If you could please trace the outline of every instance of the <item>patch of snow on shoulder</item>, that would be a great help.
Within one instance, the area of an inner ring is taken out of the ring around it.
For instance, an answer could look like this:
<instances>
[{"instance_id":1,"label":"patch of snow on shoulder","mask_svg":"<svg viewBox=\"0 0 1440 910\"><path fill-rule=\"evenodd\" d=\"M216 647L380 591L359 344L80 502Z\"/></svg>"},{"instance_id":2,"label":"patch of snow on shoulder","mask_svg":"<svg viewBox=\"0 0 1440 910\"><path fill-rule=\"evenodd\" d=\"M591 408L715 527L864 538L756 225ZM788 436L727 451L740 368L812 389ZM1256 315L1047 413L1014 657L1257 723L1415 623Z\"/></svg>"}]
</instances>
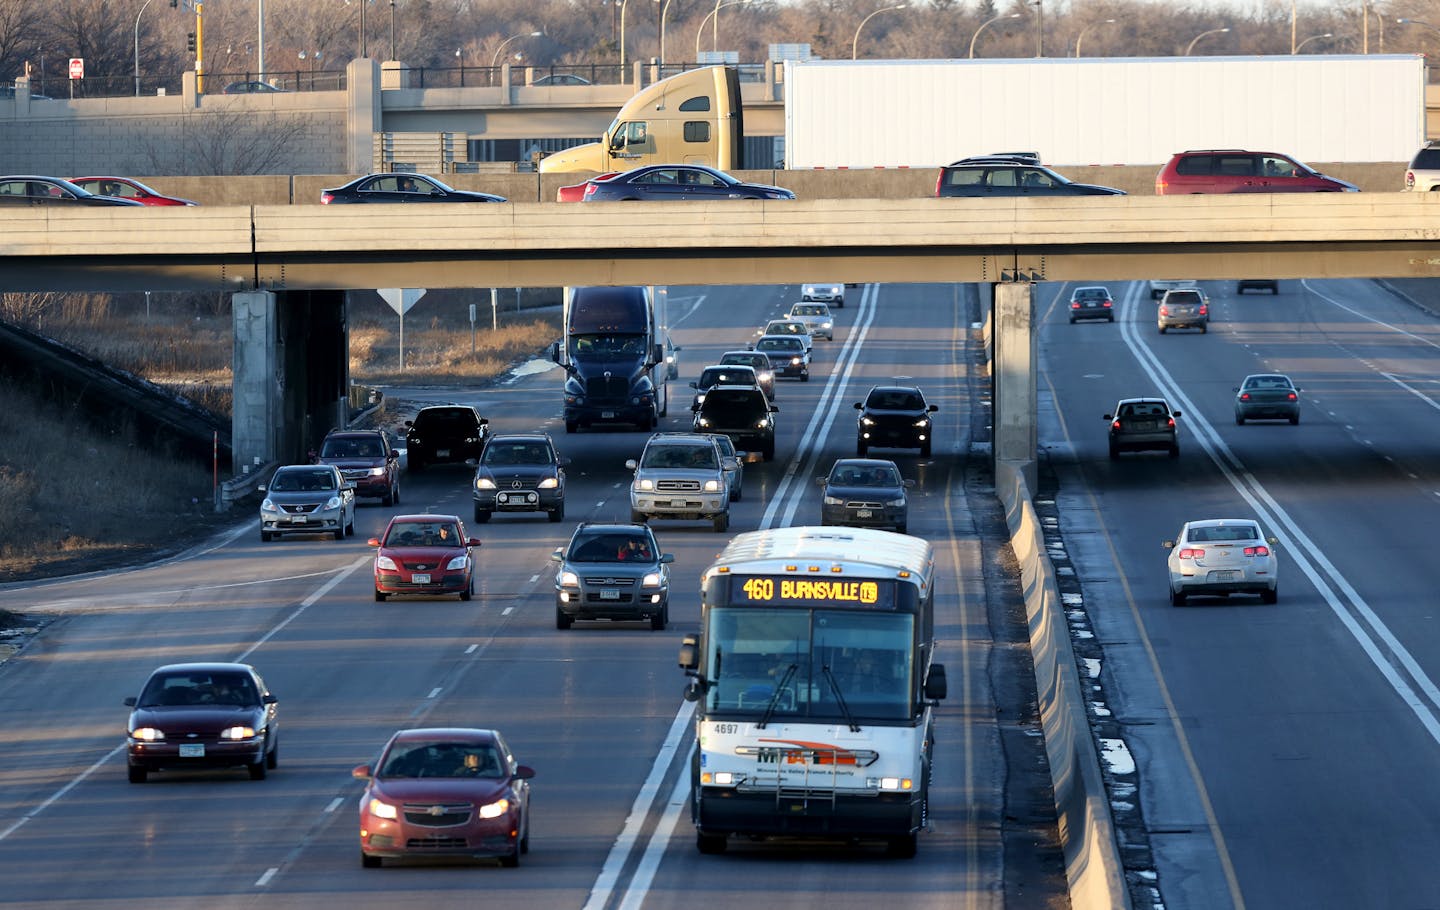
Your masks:
<instances>
[{"instance_id":1,"label":"patch of snow on shoulder","mask_svg":"<svg viewBox=\"0 0 1440 910\"><path fill-rule=\"evenodd\" d=\"M501 384L509 385L526 376L543 373L553 369L559 369L558 365L550 361L537 358L529 361L515 368Z\"/></svg>"},{"instance_id":2,"label":"patch of snow on shoulder","mask_svg":"<svg viewBox=\"0 0 1440 910\"><path fill-rule=\"evenodd\" d=\"M1100 741L1102 757L1111 772L1118 775L1135 773L1135 763L1123 740L1103 738Z\"/></svg>"}]
</instances>

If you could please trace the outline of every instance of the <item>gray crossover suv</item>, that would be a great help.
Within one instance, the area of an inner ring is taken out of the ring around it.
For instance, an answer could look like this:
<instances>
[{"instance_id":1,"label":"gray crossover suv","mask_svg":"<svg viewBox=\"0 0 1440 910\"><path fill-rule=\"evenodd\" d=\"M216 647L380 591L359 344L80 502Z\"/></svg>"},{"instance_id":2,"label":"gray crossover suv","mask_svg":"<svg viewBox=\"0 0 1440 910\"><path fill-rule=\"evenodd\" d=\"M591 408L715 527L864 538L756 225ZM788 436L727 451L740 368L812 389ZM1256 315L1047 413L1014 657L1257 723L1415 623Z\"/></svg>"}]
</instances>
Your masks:
<instances>
[{"instance_id":1,"label":"gray crossover suv","mask_svg":"<svg viewBox=\"0 0 1440 910\"><path fill-rule=\"evenodd\" d=\"M673 554L662 554L651 530L643 524L608 524L580 523L566 547L556 549L550 558L558 564L555 580L557 629L569 629L575 620L603 619L629 621L648 621L654 630L664 630L668 621L668 566L674 559Z\"/></svg>"}]
</instances>

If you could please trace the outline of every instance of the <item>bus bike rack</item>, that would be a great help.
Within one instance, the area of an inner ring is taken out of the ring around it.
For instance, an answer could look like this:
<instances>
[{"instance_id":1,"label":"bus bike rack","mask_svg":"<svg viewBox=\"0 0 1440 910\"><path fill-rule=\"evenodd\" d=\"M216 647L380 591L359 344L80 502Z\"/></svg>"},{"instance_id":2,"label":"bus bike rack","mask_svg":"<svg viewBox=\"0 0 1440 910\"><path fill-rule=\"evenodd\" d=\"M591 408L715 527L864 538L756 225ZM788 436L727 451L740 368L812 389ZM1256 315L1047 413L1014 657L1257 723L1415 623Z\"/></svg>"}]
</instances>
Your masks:
<instances>
[{"instance_id":1,"label":"bus bike rack","mask_svg":"<svg viewBox=\"0 0 1440 910\"><path fill-rule=\"evenodd\" d=\"M784 799L800 800L807 804L814 799L828 800L833 811L838 798L838 769L843 766L866 768L878 761L878 752L868 749L767 746L740 746L735 749L735 754L755 758L757 765L769 764L775 768L775 784L773 790L777 808ZM802 787L785 786L782 763L794 763L797 758L804 769L804 783ZM772 788L760 784L757 774L750 785L742 789L752 792L765 792ZM858 789L847 791L847 795L864 796L878 796L878 792ZM820 769L827 768L828 786L822 781L812 781L812 776L821 776Z\"/></svg>"}]
</instances>

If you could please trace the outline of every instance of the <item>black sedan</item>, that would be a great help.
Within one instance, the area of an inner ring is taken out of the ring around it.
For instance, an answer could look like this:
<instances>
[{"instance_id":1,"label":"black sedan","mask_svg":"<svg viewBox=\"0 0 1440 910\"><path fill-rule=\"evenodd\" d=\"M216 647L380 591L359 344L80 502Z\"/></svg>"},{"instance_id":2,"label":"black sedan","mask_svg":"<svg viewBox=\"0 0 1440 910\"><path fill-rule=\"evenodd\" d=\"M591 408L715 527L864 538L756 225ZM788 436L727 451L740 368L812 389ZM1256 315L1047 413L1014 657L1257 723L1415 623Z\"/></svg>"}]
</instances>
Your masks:
<instances>
[{"instance_id":1,"label":"black sedan","mask_svg":"<svg viewBox=\"0 0 1440 910\"><path fill-rule=\"evenodd\" d=\"M777 199L792 200L797 197L791 190L768 185L747 183L716 169L699 165L649 165L606 177L593 179L586 184L583 201L686 200L743 199Z\"/></svg>"},{"instance_id":2,"label":"black sedan","mask_svg":"<svg viewBox=\"0 0 1440 910\"><path fill-rule=\"evenodd\" d=\"M903 479L897 466L889 460L856 458L837 460L828 475L818 477L817 481L823 489L821 516L821 525L889 528L901 534L907 533L908 515L908 500L906 489L914 484L913 480Z\"/></svg>"},{"instance_id":3,"label":"black sedan","mask_svg":"<svg viewBox=\"0 0 1440 910\"><path fill-rule=\"evenodd\" d=\"M854 407L860 412L857 418L857 455L864 458L870 447L918 448L921 456L927 457L931 454L933 434L930 414L939 410L937 406L926 403L920 388L907 386L875 386L869 392L864 402L855 402Z\"/></svg>"},{"instance_id":4,"label":"black sedan","mask_svg":"<svg viewBox=\"0 0 1440 910\"><path fill-rule=\"evenodd\" d=\"M1248 420L1288 420L1293 426L1300 422L1299 391L1288 376L1281 374L1253 374L1246 377L1240 387L1235 388L1235 423L1242 426Z\"/></svg>"},{"instance_id":5,"label":"black sedan","mask_svg":"<svg viewBox=\"0 0 1440 910\"><path fill-rule=\"evenodd\" d=\"M131 783L144 783L151 772L162 770L245 767L251 779L262 780L278 763L279 729L277 719L277 701L253 667L242 663L188 663L161 666L152 672L138 696L127 697L123 703L132 708L127 729L128 775Z\"/></svg>"},{"instance_id":6,"label":"black sedan","mask_svg":"<svg viewBox=\"0 0 1440 910\"><path fill-rule=\"evenodd\" d=\"M85 205L143 207L137 200L97 195L75 184L60 178L31 175L0 176L0 206Z\"/></svg>"},{"instance_id":7,"label":"black sedan","mask_svg":"<svg viewBox=\"0 0 1440 910\"><path fill-rule=\"evenodd\" d=\"M501 203L508 201L505 197L487 193L456 190L427 175L403 173L380 173L364 176L340 187L321 190L321 204L390 203Z\"/></svg>"},{"instance_id":8,"label":"black sedan","mask_svg":"<svg viewBox=\"0 0 1440 910\"><path fill-rule=\"evenodd\" d=\"M438 405L421 408L413 420L405 420L407 466L410 471L420 471L427 465L439 463L466 463L480 458L490 434L489 421L479 415L474 407L458 405Z\"/></svg>"}]
</instances>

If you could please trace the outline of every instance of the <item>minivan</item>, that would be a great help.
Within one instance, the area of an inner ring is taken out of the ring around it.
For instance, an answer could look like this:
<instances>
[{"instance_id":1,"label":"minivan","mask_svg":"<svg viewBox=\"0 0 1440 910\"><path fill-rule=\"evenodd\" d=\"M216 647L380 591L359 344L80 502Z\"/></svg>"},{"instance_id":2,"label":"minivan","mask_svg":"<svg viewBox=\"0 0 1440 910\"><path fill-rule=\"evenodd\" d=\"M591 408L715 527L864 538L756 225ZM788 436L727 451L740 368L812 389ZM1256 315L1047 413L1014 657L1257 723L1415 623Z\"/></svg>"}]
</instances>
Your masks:
<instances>
[{"instance_id":1,"label":"minivan","mask_svg":"<svg viewBox=\"0 0 1440 910\"><path fill-rule=\"evenodd\" d=\"M1231 193L1326 192L1356 192L1359 188L1350 183L1321 174L1304 164L1283 154L1230 149L1226 150L1195 150L1176 153L1156 176L1155 195Z\"/></svg>"}]
</instances>

